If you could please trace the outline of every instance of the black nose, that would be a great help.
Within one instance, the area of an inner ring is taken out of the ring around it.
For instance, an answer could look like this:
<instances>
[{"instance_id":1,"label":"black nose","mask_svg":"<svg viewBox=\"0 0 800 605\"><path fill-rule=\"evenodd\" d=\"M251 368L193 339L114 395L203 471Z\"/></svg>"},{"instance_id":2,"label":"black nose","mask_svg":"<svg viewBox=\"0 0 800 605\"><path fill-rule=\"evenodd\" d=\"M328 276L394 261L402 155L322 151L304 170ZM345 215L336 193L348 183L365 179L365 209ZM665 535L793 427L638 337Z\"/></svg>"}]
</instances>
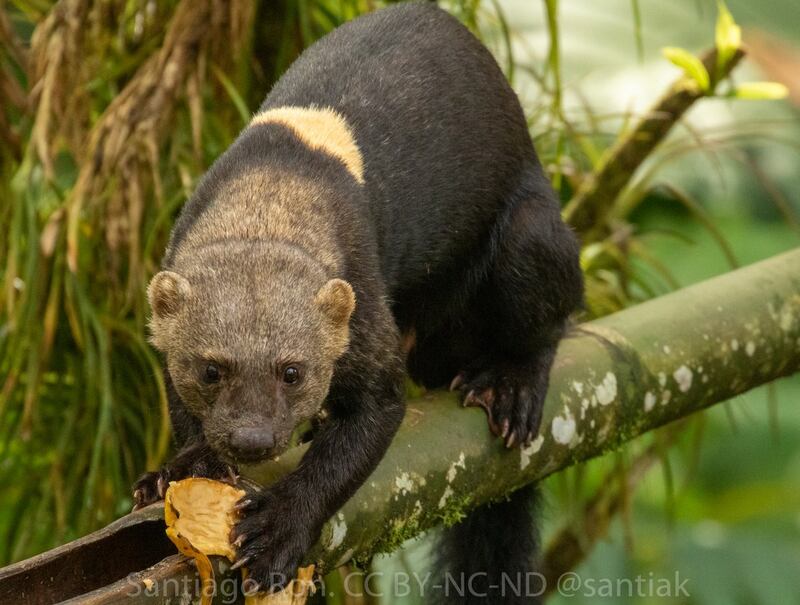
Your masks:
<instances>
[{"instance_id":1,"label":"black nose","mask_svg":"<svg viewBox=\"0 0 800 605\"><path fill-rule=\"evenodd\" d=\"M274 447L274 435L271 429L264 427L247 427L234 429L231 433L230 438L230 445L235 452L246 456L256 456L260 454L264 454Z\"/></svg>"}]
</instances>

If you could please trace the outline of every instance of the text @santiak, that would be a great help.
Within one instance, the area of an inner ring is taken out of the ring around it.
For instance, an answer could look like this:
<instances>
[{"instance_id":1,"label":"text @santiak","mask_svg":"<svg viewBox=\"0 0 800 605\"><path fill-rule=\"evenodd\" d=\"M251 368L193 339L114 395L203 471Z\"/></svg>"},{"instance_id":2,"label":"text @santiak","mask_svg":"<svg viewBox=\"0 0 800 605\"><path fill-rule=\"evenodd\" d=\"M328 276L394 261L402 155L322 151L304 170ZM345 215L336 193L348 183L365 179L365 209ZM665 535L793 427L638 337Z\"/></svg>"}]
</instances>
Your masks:
<instances>
[{"instance_id":1,"label":"text @santiak","mask_svg":"<svg viewBox=\"0 0 800 605\"><path fill-rule=\"evenodd\" d=\"M355 571L336 575L336 582L325 582L324 578L317 578L310 587L317 594L333 596L338 592L353 597L374 597L411 598L441 595L458 597L465 596L481 597L495 595L510 597L535 597L550 593L557 593L563 597L652 598L685 598L690 596L689 580L676 571L671 575L658 575L652 572L631 577L600 577L568 572L560 576L554 584L549 586L546 578L538 572L503 574L499 580L490 583L486 573L462 574L448 574L436 577L431 573ZM130 588L127 596L174 597L198 595L202 590L199 578L173 578L154 581L137 572L127 578ZM248 595L247 585L236 578L224 578L208 584L204 589L222 603L233 603L242 595ZM284 578L275 578L282 583Z\"/></svg>"}]
</instances>

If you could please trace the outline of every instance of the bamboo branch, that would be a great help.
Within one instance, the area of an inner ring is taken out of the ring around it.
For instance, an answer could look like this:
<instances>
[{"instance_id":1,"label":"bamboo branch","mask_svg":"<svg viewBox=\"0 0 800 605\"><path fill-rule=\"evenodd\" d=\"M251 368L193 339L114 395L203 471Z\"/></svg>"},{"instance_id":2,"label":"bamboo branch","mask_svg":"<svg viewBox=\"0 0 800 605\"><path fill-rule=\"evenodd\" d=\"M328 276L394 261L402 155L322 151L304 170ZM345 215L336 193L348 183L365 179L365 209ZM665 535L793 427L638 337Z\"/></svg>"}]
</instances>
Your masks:
<instances>
[{"instance_id":1,"label":"bamboo branch","mask_svg":"<svg viewBox=\"0 0 800 605\"><path fill-rule=\"evenodd\" d=\"M386 455L369 479L323 530L321 541L310 556L323 572L352 560L363 561L378 553L391 552L431 527L457 522L475 506L502 498L516 488L543 478L566 467L603 454L644 433L800 369L800 248L791 252L690 287L581 326L561 344L553 371L540 435L528 448L508 450L489 433L481 410L460 408L451 394L435 393L410 402L403 425ZM163 565L120 581L96 593L95 603L131 603L130 591L173 576ZM275 462L244 470L249 478L265 485L294 467L304 450L296 448ZM0 571L0 595L5 581L38 568L33 559ZM186 578L189 572L174 559L174 577ZM39 580L46 588L53 582L52 574L41 573ZM154 510L149 507L138 512L152 524ZM46 553L39 558L52 567L54 554Z\"/></svg>"},{"instance_id":2,"label":"bamboo branch","mask_svg":"<svg viewBox=\"0 0 800 605\"><path fill-rule=\"evenodd\" d=\"M564 210L564 219L581 234L585 242L595 239L598 232L602 232L617 197L630 180L638 168L693 104L710 93L701 90L685 75L677 80L633 129L622 137L609 150L592 176L586 180ZM702 61L711 77L710 91L714 91L717 83L726 78L744 56L744 52L740 49L721 69L717 70L717 51L711 50L703 54Z\"/></svg>"}]
</instances>

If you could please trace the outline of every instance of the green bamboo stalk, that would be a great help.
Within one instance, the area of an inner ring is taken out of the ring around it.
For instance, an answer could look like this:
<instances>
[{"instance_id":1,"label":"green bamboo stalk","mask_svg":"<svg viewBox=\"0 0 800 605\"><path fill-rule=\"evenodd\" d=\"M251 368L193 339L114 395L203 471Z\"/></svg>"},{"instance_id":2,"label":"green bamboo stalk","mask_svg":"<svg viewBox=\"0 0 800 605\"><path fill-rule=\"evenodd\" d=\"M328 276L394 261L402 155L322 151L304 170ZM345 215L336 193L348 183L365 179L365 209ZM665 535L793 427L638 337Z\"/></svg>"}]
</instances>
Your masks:
<instances>
[{"instance_id":1,"label":"green bamboo stalk","mask_svg":"<svg viewBox=\"0 0 800 605\"><path fill-rule=\"evenodd\" d=\"M553 371L540 434L528 448L508 450L489 433L482 411L460 407L451 393L435 393L410 401L403 425L384 459L354 497L325 525L320 542L308 557L323 573L352 560L364 562L376 554L390 552L431 527L455 523L478 504L501 499L518 487L539 480L566 467L603 454L640 435L766 383L800 370L800 248L578 327L561 344ZM176 557L80 598L80 603L168 602L164 592L150 598L144 587L171 580L192 578L192 570ZM78 545L104 538L122 543L133 534L115 535L109 527L68 545L0 571L0 586L47 563L52 566L63 551L79 560ZM275 462L244 469L247 480L266 485L295 466L304 450L299 446ZM161 511L150 506L113 525L134 526L133 517L150 524ZM42 590L52 588L52 574L41 573ZM225 579L224 564L217 579Z\"/></svg>"}]
</instances>

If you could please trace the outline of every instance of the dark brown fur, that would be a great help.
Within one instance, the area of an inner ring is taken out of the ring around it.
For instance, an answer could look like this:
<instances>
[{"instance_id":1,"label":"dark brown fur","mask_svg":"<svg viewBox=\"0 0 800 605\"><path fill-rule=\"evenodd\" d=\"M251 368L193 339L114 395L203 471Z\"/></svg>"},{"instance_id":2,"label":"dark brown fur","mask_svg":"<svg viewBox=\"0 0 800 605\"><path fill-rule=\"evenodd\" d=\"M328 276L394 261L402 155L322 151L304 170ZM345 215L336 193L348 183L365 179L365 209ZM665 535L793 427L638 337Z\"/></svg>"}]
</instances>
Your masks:
<instances>
[{"instance_id":1,"label":"dark brown fur","mask_svg":"<svg viewBox=\"0 0 800 605\"><path fill-rule=\"evenodd\" d=\"M295 427L325 408L329 413L297 470L243 504L243 518L234 531L240 560L263 587L283 586L316 539L324 522L344 503L380 461L402 418L405 365L413 378L431 388L448 384L453 377L466 402L487 408L491 429L510 445L527 442L537 433L554 352L569 313L581 303L582 285L575 239L561 221L558 203L536 157L519 103L490 54L452 17L428 4L407 4L379 11L344 25L306 51L269 94L261 111L304 120L305 125L257 118L213 165L177 221L163 269L150 286L153 343L165 353L173 423L182 452L160 472L146 475L136 488L140 504L158 497L166 480L193 473L221 477L227 465L280 454ZM501 511L511 528L485 507L447 541L447 551L463 572L487 571L491 580L504 570L529 566L532 541L518 536L529 519L525 494L519 493ZM311 129L302 112L320 112L334 117ZM302 382L287 385L285 370L290 365L301 369ZM518 602L494 595L479 602ZM207 385L211 364L220 380ZM470 553L469 540L487 543ZM520 548L502 546L515 538Z\"/></svg>"}]
</instances>

